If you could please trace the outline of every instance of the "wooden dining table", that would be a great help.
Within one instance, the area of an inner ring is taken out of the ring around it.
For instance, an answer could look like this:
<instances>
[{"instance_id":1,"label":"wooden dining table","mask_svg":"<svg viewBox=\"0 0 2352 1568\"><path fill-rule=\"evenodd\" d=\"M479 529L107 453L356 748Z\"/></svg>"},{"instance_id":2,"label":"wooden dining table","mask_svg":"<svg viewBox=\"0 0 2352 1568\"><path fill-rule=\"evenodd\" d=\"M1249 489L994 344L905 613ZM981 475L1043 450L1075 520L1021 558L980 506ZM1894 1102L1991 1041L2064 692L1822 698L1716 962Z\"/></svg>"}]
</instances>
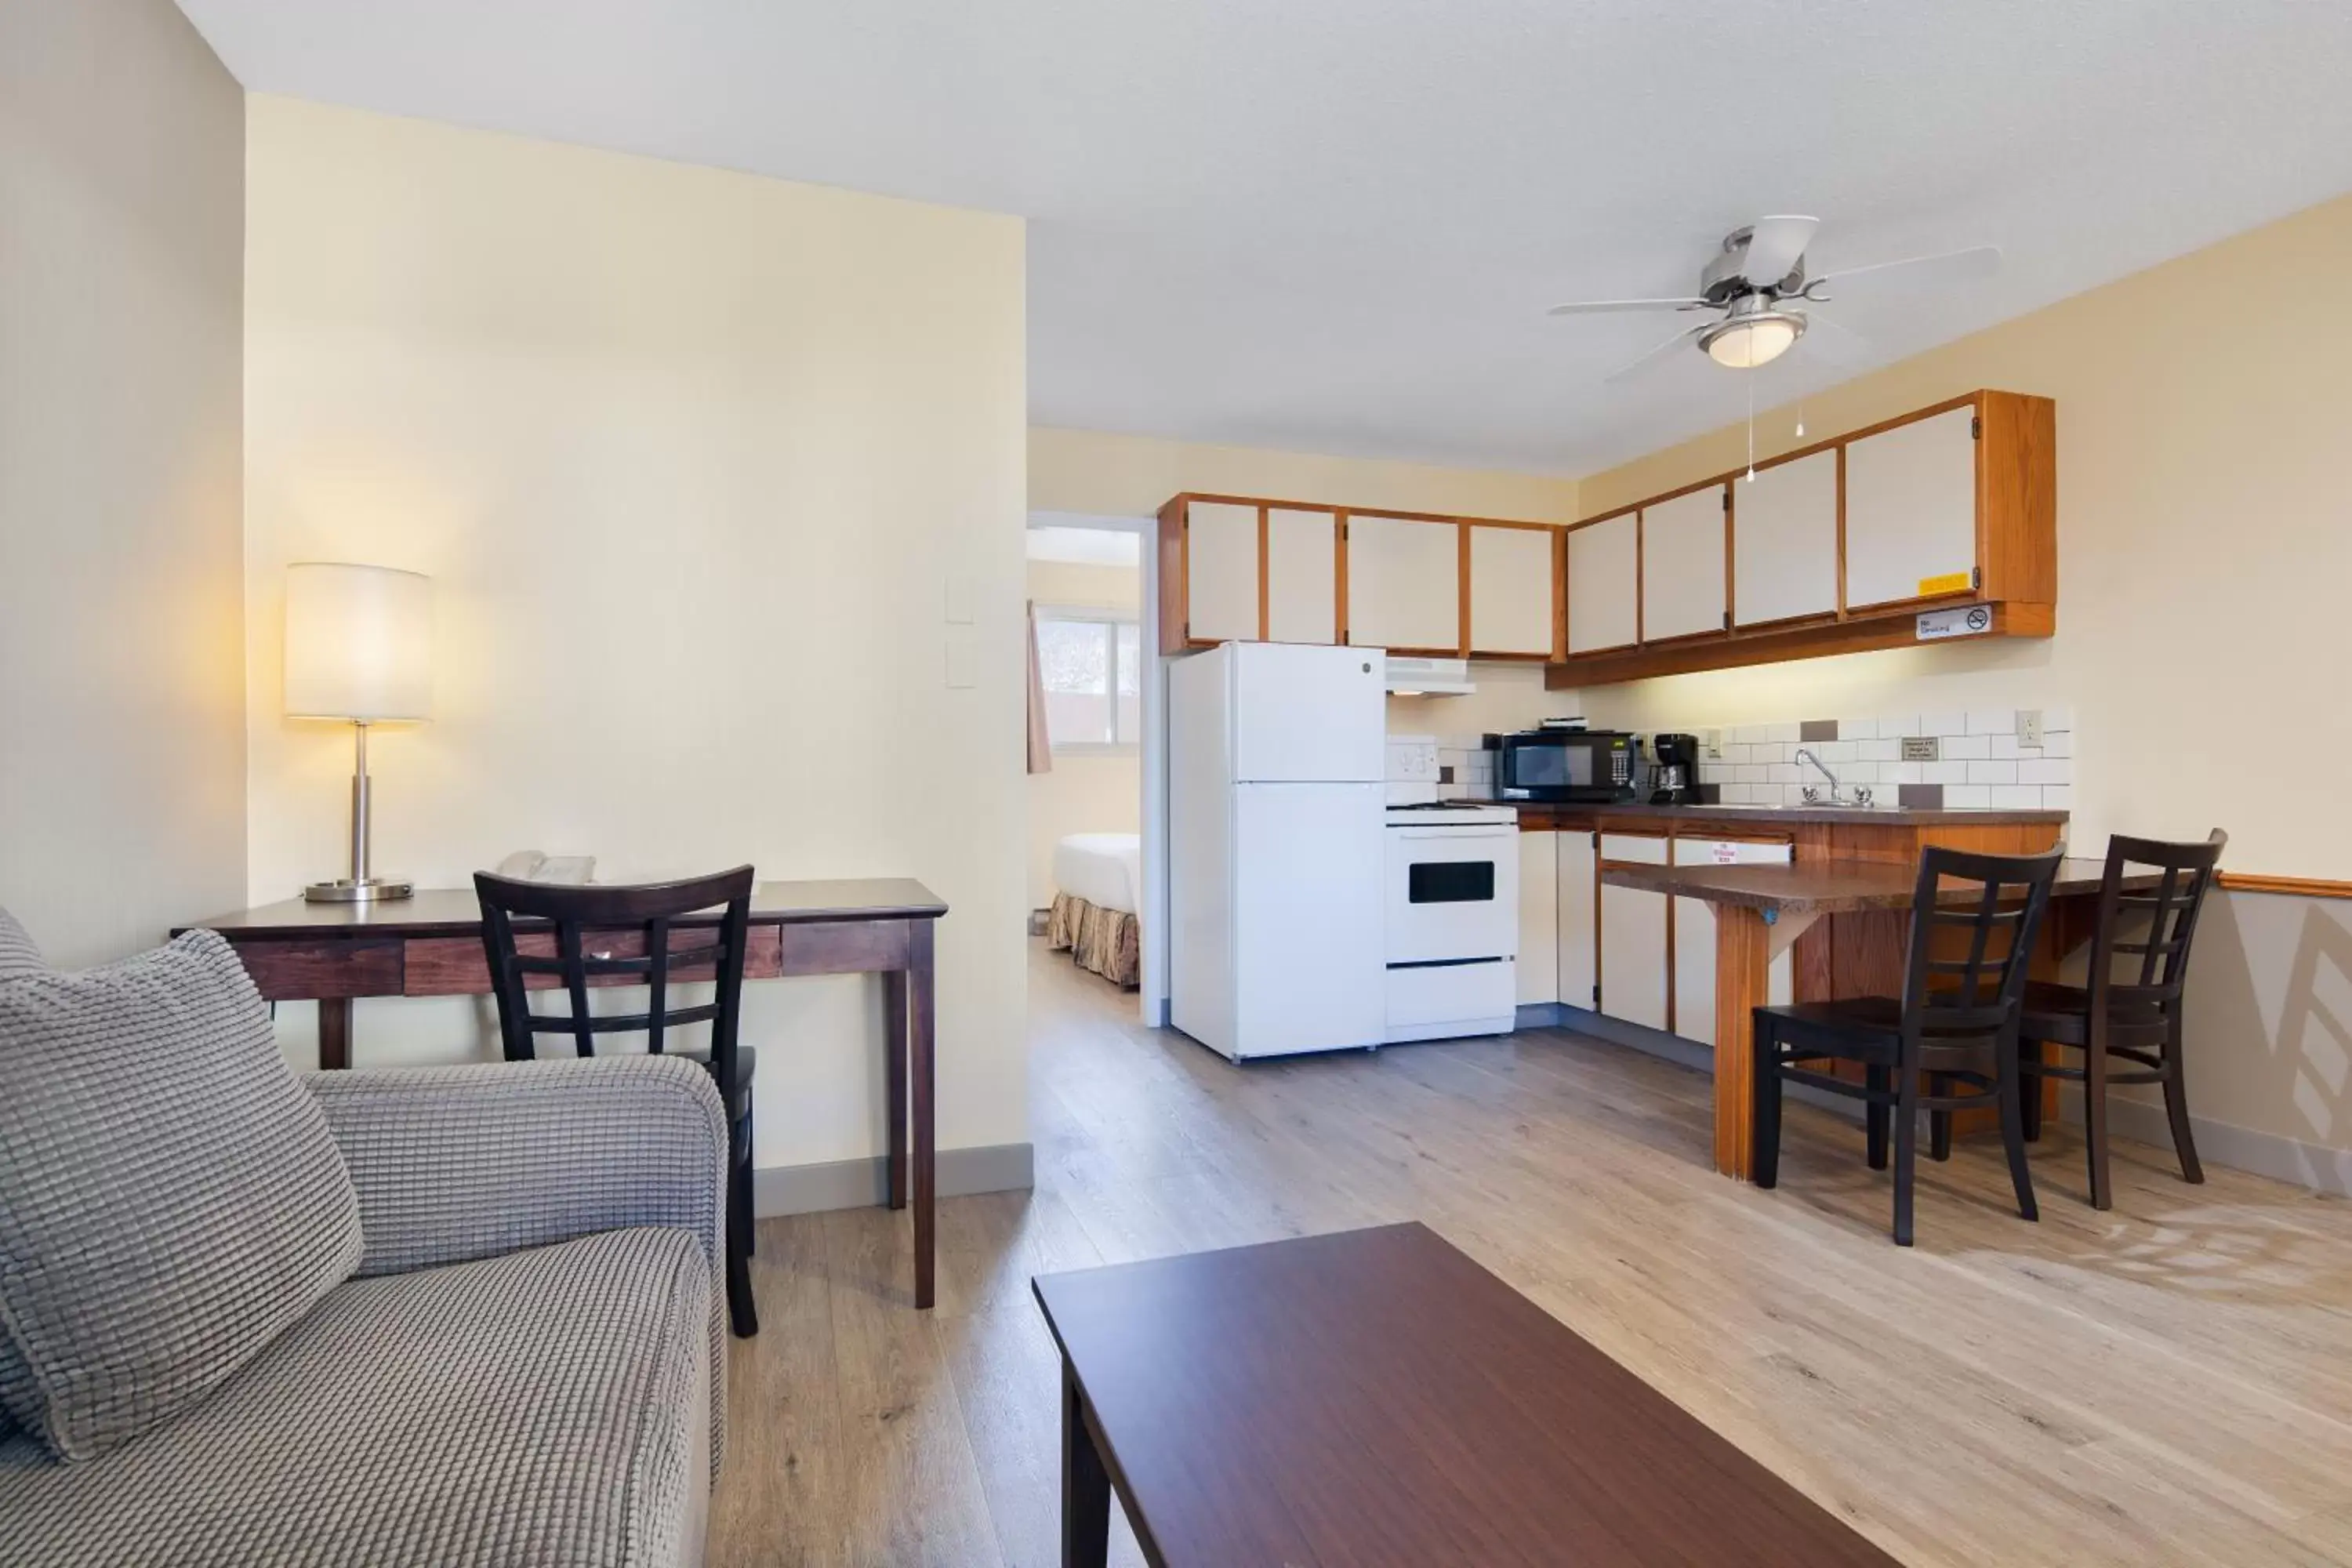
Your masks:
<instances>
[{"instance_id":1,"label":"wooden dining table","mask_svg":"<svg viewBox=\"0 0 2352 1568\"><path fill-rule=\"evenodd\" d=\"M1718 1171L1741 1180L1751 1178L1754 1089L1754 1009L1768 1004L1772 962L1829 917L1866 913L1902 916L1912 907L1917 879L1916 865L1885 859L1828 858L1778 864L1691 864L1677 866L1612 861L1600 868L1602 883L1705 901L1716 914L1715 1041L1713 1068L1714 1161ZM2105 869L2102 859L2063 859L2032 960L2036 978L2054 978L2060 961L2088 940ZM1977 886L1955 884L1945 896L1957 905L1982 897ZM1874 988L1830 988L1804 1000L1870 993ZM2158 879L2151 875L2126 879L2127 890L2153 887ZM2054 1093L2055 1083L2045 1080L2045 1093Z\"/></svg>"},{"instance_id":2,"label":"wooden dining table","mask_svg":"<svg viewBox=\"0 0 2352 1568\"><path fill-rule=\"evenodd\" d=\"M871 973L884 976L887 1142L884 1200L892 1210L913 1205L916 1307L934 1304L936 1168L934 927L949 907L919 881L908 879L762 881L753 889L744 960L747 980ZM173 931L214 930L229 942L266 1001L317 1003L320 1067L333 1071L352 1066L353 1003L359 998L491 995L478 896L469 889L421 889L408 898L364 904L311 903L297 898L190 922ZM528 939L530 922L518 921L516 929ZM673 923L689 931L697 922L691 917Z\"/></svg>"}]
</instances>

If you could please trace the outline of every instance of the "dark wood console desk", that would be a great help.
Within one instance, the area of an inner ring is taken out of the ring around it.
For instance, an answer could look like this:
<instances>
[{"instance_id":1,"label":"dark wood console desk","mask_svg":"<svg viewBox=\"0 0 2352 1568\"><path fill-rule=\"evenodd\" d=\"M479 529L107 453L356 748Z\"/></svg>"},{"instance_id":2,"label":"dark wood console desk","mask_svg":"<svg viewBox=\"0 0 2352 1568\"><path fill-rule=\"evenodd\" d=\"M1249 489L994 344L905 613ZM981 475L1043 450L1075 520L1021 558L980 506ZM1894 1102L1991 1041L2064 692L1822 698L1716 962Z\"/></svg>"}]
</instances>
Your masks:
<instances>
[{"instance_id":1,"label":"dark wood console desk","mask_svg":"<svg viewBox=\"0 0 2352 1568\"><path fill-rule=\"evenodd\" d=\"M747 979L873 973L885 975L888 1106L887 1204L894 1210L908 1204L910 1133L916 1260L916 1306L929 1309L934 1296L935 1118L934 1102L934 923L948 907L919 882L906 879L762 882L753 891L746 959ZM351 1066L352 1001L359 997L488 995L490 985L476 895L467 889L422 889L411 898L369 906L314 904L297 899L190 923L173 930L213 929L231 942L266 1000L318 1003L320 1068L338 1070Z\"/></svg>"}]
</instances>

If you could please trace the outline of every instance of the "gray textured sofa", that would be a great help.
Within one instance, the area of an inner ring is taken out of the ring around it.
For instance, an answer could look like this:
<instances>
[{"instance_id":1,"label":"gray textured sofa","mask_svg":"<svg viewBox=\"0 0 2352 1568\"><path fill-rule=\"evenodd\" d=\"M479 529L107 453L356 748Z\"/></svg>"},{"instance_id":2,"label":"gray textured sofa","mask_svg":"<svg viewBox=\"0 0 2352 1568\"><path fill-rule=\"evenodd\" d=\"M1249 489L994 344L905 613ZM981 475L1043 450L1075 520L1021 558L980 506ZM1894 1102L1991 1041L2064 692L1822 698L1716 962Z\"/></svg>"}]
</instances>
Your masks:
<instances>
[{"instance_id":1,"label":"gray textured sofa","mask_svg":"<svg viewBox=\"0 0 2352 1568\"><path fill-rule=\"evenodd\" d=\"M0 1564L660 1564L698 1563L724 1432L723 1226L727 1127L708 1073L682 1058L623 1058L309 1076L300 1084L322 1111L356 1193L362 1249L355 1270L233 1371L157 1425L93 1457L65 1459L0 1415Z\"/></svg>"}]
</instances>

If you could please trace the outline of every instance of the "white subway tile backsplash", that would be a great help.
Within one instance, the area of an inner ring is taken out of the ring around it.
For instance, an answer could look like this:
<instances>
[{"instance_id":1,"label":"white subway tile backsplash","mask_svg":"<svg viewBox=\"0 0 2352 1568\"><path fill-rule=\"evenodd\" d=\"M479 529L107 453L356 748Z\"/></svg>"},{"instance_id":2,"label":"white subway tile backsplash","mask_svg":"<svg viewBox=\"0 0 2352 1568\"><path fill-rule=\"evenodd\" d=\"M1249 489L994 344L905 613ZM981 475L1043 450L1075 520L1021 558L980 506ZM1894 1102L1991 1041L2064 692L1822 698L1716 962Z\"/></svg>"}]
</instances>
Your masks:
<instances>
[{"instance_id":1,"label":"white subway tile backsplash","mask_svg":"<svg viewBox=\"0 0 2352 1568\"><path fill-rule=\"evenodd\" d=\"M1897 739L1927 733L1919 727L1919 714L1883 715L1875 721L1876 734L1882 738L1892 737Z\"/></svg>"},{"instance_id":2,"label":"white subway tile backsplash","mask_svg":"<svg viewBox=\"0 0 2352 1568\"><path fill-rule=\"evenodd\" d=\"M1901 742L1899 738L1864 740L1858 743L1858 756L1860 760L1874 762L1895 762L1900 760Z\"/></svg>"},{"instance_id":3,"label":"white subway tile backsplash","mask_svg":"<svg viewBox=\"0 0 2352 1568\"><path fill-rule=\"evenodd\" d=\"M1768 725L1767 740L1778 743L1796 743L1801 740L1801 725L1798 722L1786 722Z\"/></svg>"},{"instance_id":4,"label":"white subway tile backsplash","mask_svg":"<svg viewBox=\"0 0 2352 1568\"><path fill-rule=\"evenodd\" d=\"M2042 791L2038 786L2023 785L1996 785L1991 788L1991 806L2002 809L2040 809L2042 805Z\"/></svg>"},{"instance_id":5,"label":"white subway tile backsplash","mask_svg":"<svg viewBox=\"0 0 2352 1568\"><path fill-rule=\"evenodd\" d=\"M2024 784L2066 784L2071 783L2071 761L2064 759L2021 760L2018 765L2018 782Z\"/></svg>"},{"instance_id":6,"label":"white subway tile backsplash","mask_svg":"<svg viewBox=\"0 0 2352 1568\"><path fill-rule=\"evenodd\" d=\"M1990 736L1943 736L1940 752L1941 761L1971 761L1990 759Z\"/></svg>"},{"instance_id":7,"label":"white subway tile backsplash","mask_svg":"<svg viewBox=\"0 0 2352 1568\"><path fill-rule=\"evenodd\" d=\"M2075 728L2073 711L2070 707L2057 706L2042 709L2044 731L2071 731Z\"/></svg>"},{"instance_id":8,"label":"white subway tile backsplash","mask_svg":"<svg viewBox=\"0 0 2352 1568\"><path fill-rule=\"evenodd\" d=\"M1916 765L1923 769L1923 776L1916 782L1950 785L1966 784L1968 763L1961 761L1941 761Z\"/></svg>"},{"instance_id":9,"label":"white subway tile backsplash","mask_svg":"<svg viewBox=\"0 0 2352 1568\"><path fill-rule=\"evenodd\" d=\"M2016 710L1970 710L1967 715L1967 733L1986 735L2003 734L2014 734L2016 723Z\"/></svg>"},{"instance_id":10,"label":"white subway tile backsplash","mask_svg":"<svg viewBox=\"0 0 2352 1568\"><path fill-rule=\"evenodd\" d=\"M1740 725L1733 731L1733 738L1736 742L1746 744L1761 742L1769 739L1769 725Z\"/></svg>"},{"instance_id":11,"label":"white subway tile backsplash","mask_svg":"<svg viewBox=\"0 0 2352 1568\"><path fill-rule=\"evenodd\" d=\"M2012 761L1972 761L1968 763L1968 783L1974 784L2015 784L2019 782L2018 764Z\"/></svg>"},{"instance_id":12,"label":"white subway tile backsplash","mask_svg":"<svg viewBox=\"0 0 2352 1568\"><path fill-rule=\"evenodd\" d=\"M1902 762L1895 764L1894 781L1899 784L1919 784L1927 782L1925 776L1926 764L1918 763Z\"/></svg>"},{"instance_id":13,"label":"white subway tile backsplash","mask_svg":"<svg viewBox=\"0 0 2352 1568\"><path fill-rule=\"evenodd\" d=\"M1836 742L1819 742L1809 749L1824 763L1832 765L1842 763L1851 763L1858 760L1858 742L1841 740Z\"/></svg>"},{"instance_id":14,"label":"white subway tile backsplash","mask_svg":"<svg viewBox=\"0 0 2352 1568\"><path fill-rule=\"evenodd\" d=\"M1990 785L1948 784L1944 792L1944 805L1952 809L1977 809L1989 808L1991 805Z\"/></svg>"},{"instance_id":15,"label":"white subway tile backsplash","mask_svg":"<svg viewBox=\"0 0 2352 1568\"><path fill-rule=\"evenodd\" d=\"M2042 805L2043 809L2072 811L2072 790L2070 786L2045 785L2041 787Z\"/></svg>"},{"instance_id":16,"label":"white subway tile backsplash","mask_svg":"<svg viewBox=\"0 0 2352 1568\"><path fill-rule=\"evenodd\" d=\"M2042 755L2047 758L2071 757L2073 753L2073 733L2068 731L2046 730L2043 739Z\"/></svg>"},{"instance_id":17,"label":"white subway tile backsplash","mask_svg":"<svg viewBox=\"0 0 2352 1568\"><path fill-rule=\"evenodd\" d=\"M1918 720L1918 728L1913 732L1920 735L1961 736L1969 733L1966 712L1946 712L1942 713L1923 713Z\"/></svg>"},{"instance_id":18,"label":"white subway tile backsplash","mask_svg":"<svg viewBox=\"0 0 2352 1568\"><path fill-rule=\"evenodd\" d=\"M1876 721L1869 719L1842 719L1837 721L1839 730L1839 738L1843 741L1868 741L1875 739L1879 735Z\"/></svg>"},{"instance_id":19,"label":"white subway tile backsplash","mask_svg":"<svg viewBox=\"0 0 2352 1568\"><path fill-rule=\"evenodd\" d=\"M2020 748L2013 734L1995 734L1990 737L1991 758L1998 760L2014 760L2020 755Z\"/></svg>"},{"instance_id":20,"label":"white subway tile backsplash","mask_svg":"<svg viewBox=\"0 0 2352 1568\"><path fill-rule=\"evenodd\" d=\"M1992 709L1838 719L1836 741L1803 742L1804 721L1736 725L1680 723L1661 729L1719 733L1721 752L1700 764L1698 779L1716 787L1723 804L1738 805L1803 805L1806 788L1825 794L1829 784L1813 767L1796 763L1795 752L1808 750L1848 787L1869 787L1882 803L1891 805L1903 784L1942 785L1944 805L1955 809L2020 808L2072 809L2074 715L2069 707L2045 707L2042 747L2022 746L2016 736L2017 709ZM1449 797L1464 786L1474 795L1492 793L1494 755L1482 752L1478 735L1439 736L1442 763L1455 770ZM1902 740L1913 736L1939 738L1940 762L1903 762Z\"/></svg>"},{"instance_id":21,"label":"white subway tile backsplash","mask_svg":"<svg viewBox=\"0 0 2352 1568\"><path fill-rule=\"evenodd\" d=\"M1760 784L1767 781L1768 770L1766 765L1759 763L1743 763L1737 765L1734 775L1738 782L1744 784Z\"/></svg>"},{"instance_id":22,"label":"white subway tile backsplash","mask_svg":"<svg viewBox=\"0 0 2352 1568\"><path fill-rule=\"evenodd\" d=\"M1797 765L1790 763L1774 763L1769 766L1767 776L1769 782L1783 784L1798 784L1801 782L1801 773Z\"/></svg>"}]
</instances>

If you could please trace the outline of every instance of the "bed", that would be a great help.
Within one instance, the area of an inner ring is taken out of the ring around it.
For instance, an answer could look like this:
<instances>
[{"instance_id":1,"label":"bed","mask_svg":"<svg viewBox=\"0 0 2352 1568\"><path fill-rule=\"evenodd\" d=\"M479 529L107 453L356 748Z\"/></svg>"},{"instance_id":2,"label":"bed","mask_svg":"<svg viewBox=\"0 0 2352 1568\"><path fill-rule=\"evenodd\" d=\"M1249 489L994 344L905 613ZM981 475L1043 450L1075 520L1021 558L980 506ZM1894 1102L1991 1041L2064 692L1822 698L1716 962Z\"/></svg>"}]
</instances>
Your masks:
<instances>
[{"instance_id":1,"label":"bed","mask_svg":"<svg viewBox=\"0 0 2352 1568\"><path fill-rule=\"evenodd\" d=\"M1049 948L1070 951L1077 964L1121 986L1133 987L1139 982L1140 839L1132 833L1090 833L1067 836L1056 842L1052 861L1055 893L1046 927Z\"/></svg>"}]
</instances>

